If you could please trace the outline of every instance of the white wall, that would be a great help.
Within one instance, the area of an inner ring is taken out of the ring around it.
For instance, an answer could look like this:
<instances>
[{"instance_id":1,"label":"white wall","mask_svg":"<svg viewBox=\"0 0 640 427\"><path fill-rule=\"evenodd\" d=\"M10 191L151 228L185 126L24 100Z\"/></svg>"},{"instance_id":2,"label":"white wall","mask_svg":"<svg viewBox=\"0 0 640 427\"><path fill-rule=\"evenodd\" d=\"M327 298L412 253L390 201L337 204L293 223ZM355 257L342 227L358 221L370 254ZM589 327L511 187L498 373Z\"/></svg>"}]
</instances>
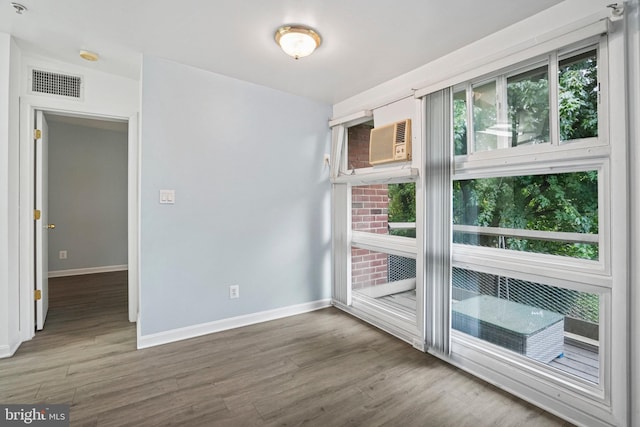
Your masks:
<instances>
[{"instance_id":1,"label":"white wall","mask_svg":"<svg viewBox=\"0 0 640 427\"><path fill-rule=\"evenodd\" d=\"M323 165L323 155L328 152L330 106L271 89L145 55L143 60L141 126L141 315L139 327L143 336L224 319L330 298L330 253L328 168ZM175 205L161 205L158 201L160 189L175 189ZM240 285L240 299L230 300L228 287L233 284Z\"/></svg>"},{"instance_id":2,"label":"white wall","mask_svg":"<svg viewBox=\"0 0 640 427\"><path fill-rule=\"evenodd\" d=\"M78 59L76 63L67 63L26 50L22 50L21 72L24 77L21 81L21 95L26 97L40 99L45 105L70 111L126 117L138 111L140 95L139 81L101 71L100 61L92 63ZM81 101L63 97L29 93L29 86L30 81L29 74L31 67L48 71L79 75L83 77L84 96Z\"/></svg>"},{"instance_id":3,"label":"white wall","mask_svg":"<svg viewBox=\"0 0 640 427\"><path fill-rule=\"evenodd\" d=\"M9 287L19 294L20 301L19 308L20 333L19 342L31 339L34 333L33 322L34 317L33 298L34 269L33 256L33 221L30 215L33 209L33 174L31 162L33 158L33 145L29 143L34 109L59 112L68 114L107 117L135 121L139 105L139 83L135 80L102 72L100 61L89 66L62 62L22 49L22 56L10 64L18 69L21 80L11 87L20 91L20 140L11 141L19 152L19 182L15 182L9 190L20 194L19 242L9 248L19 257L19 283L11 283ZM59 72L82 75L84 79L84 100L71 100L57 96L32 94L27 90L30 67ZM133 205L134 213L129 217L136 219L137 175L137 142L135 133L128 139L133 142L128 147L134 155L130 155L130 170L134 171L132 180L133 187L129 189L134 201ZM130 295L130 318L135 319L137 308L136 293ZM129 275L130 290L137 290L137 273L130 270ZM137 251L129 251L129 257L137 257ZM17 114L12 123L18 124ZM138 262L129 260L129 264L134 265ZM133 243L138 232L134 231ZM137 129L137 124L133 123L133 129ZM137 221L133 221L134 226L136 230Z\"/></svg>"},{"instance_id":4,"label":"white wall","mask_svg":"<svg viewBox=\"0 0 640 427\"><path fill-rule=\"evenodd\" d=\"M56 224L56 228L49 233L49 272L127 265L127 131L119 131L59 122L50 117L49 122L49 211L48 215L49 221ZM67 259L59 259L59 250L67 250Z\"/></svg>"},{"instance_id":5,"label":"white wall","mask_svg":"<svg viewBox=\"0 0 640 427\"><path fill-rule=\"evenodd\" d=\"M15 43L8 34L0 33L0 94L0 153L0 357L12 354L17 347L19 339L19 299L18 283L19 259L17 254L18 232L18 130L20 73L18 69L20 60L20 52Z\"/></svg>"},{"instance_id":6,"label":"white wall","mask_svg":"<svg viewBox=\"0 0 640 427\"><path fill-rule=\"evenodd\" d=\"M10 54L10 37L6 34L0 34L0 91L3 95L0 99L0 195L2 199L0 205L0 328L0 353L9 353L8 323L8 310L9 300L8 296L9 288L9 254L8 238L9 228L9 207L8 200L9 176L8 172L9 158L9 104Z\"/></svg>"}]
</instances>

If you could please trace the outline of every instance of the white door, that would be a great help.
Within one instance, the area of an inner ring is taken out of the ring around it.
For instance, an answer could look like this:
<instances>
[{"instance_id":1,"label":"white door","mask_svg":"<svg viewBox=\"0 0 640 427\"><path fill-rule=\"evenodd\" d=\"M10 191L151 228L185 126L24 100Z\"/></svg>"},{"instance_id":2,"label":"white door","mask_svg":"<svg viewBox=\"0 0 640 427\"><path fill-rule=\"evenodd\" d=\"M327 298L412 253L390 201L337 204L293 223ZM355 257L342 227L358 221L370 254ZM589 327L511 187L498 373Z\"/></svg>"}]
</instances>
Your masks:
<instances>
[{"instance_id":1,"label":"white door","mask_svg":"<svg viewBox=\"0 0 640 427\"><path fill-rule=\"evenodd\" d=\"M35 209L40 212L40 219L35 220L35 272L36 316L37 330L43 329L48 309L48 234L50 230L54 229L55 225L48 223L48 148L47 144L48 128L44 115L42 111L36 111L36 128L34 135L36 156L35 157Z\"/></svg>"}]
</instances>

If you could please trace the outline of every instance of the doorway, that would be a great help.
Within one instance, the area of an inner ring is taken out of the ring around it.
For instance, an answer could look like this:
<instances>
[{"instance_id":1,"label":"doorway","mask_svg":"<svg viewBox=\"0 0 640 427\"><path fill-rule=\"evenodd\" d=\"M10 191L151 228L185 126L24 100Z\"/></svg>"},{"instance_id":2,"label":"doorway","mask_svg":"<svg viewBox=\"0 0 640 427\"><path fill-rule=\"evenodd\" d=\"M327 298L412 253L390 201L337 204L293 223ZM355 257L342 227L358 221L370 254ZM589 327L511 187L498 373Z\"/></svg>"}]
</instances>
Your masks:
<instances>
[{"instance_id":1,"label":"doorway","mask_svg":"<svg viewBox=\"0 0 640 427\"><path fill-rule=\"evenodd\" d=\"M127 280L128 320L136 323L138 316L138 142L137 114L128 115L114 114L108 111L91 110L81 111L69 107L68 103L36 97L22 97L20 109L20 212L20 293L19 326L21 342L29 340L35 335L36 323L36 307L33 300L38 296L34 289L36 278L36 248L34 219L35 215L36 153L34 126L39 111L48 117L56 116L66 118L61 120L92 120L103 123L118 123L126 125L126 146L127 156L125 173L127 177L126 226L126 263L119 266L127 269ZM62 249L55 251L55 258L60 258ZM41 273L40 278L48 278L48 274Z\"/></svg>"},{"instance_id":2,"label":"doorway","mask_svg":"<svg viewBox=\"0 0 640 427\"><path fill-rule=\"evenodd\" d=\"M48 278L66 278L91 274L127 271L127 167L128 126L127 121L80 117L57 113L36 111L36 153L35 204L42 218L35 222L36 252L36 327L38 331L44 327L51 289L48 285Z\"/></svg>"}]
</instances>

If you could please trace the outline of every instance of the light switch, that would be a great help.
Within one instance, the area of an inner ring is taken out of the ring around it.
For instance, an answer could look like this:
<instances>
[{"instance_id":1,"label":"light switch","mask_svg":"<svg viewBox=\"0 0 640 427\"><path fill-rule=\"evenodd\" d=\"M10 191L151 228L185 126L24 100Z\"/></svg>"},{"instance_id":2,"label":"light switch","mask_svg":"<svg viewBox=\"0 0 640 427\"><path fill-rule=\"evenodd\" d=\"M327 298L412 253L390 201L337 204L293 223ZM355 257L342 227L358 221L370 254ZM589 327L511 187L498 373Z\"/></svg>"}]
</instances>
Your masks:
<instances>
[{"instance_id":1,"label":"light switch","mask_svg":"<svg viewBox=\"0 0 640 427\"><path fill-rule=\"evenodd\" d=\"M159 199L160 204L174 204L175 202L175 190L160 190L160 201Z\"/></svg>"}]
</instances>

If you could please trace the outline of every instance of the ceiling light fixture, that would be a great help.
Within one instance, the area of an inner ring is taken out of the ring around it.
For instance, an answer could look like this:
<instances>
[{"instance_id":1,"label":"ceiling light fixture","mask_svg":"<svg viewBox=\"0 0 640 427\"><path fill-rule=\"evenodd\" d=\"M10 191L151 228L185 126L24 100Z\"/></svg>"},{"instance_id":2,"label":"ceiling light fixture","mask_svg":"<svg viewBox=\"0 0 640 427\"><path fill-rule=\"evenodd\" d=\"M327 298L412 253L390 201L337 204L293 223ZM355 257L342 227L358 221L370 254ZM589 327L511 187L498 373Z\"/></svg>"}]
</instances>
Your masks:
<instances>
[{"instance_id":1,"label":"ceiling light fixture","mask_svg":"<svg viewBox=\"0 0 640 427\"><path fill-rule=\"evenodd\" d=\"M85 50L81 50L79 53L80 57L88 61L93 62L97 61L99 59L99 55L97 53Z\"/></svg>"},{"instance_id":2,"label":"ceiling light fixture","mask_svg":"<svg viewBox=\"0 0 640 427\"><path fill-rule=\"evenodd\" d=\"M286 25L277 29L275 35L275 42L281 47L283 51L297 60L298 59L310 55L316 48L320 46L322 40L319 34L311 28L300 26Z\"/></svg>"},{"instance_id":3,"label":"ceiling light fixture","mask_svg":"<svg viewBox=\"0 0 640 427\"><path fill-rule=\"evenodd\" d=\"M18 14L22 14L27 11L27 7L21 4L14 2L10 2L11 6L16 10L14 11Z\"/></svg>"}]
</instances>

